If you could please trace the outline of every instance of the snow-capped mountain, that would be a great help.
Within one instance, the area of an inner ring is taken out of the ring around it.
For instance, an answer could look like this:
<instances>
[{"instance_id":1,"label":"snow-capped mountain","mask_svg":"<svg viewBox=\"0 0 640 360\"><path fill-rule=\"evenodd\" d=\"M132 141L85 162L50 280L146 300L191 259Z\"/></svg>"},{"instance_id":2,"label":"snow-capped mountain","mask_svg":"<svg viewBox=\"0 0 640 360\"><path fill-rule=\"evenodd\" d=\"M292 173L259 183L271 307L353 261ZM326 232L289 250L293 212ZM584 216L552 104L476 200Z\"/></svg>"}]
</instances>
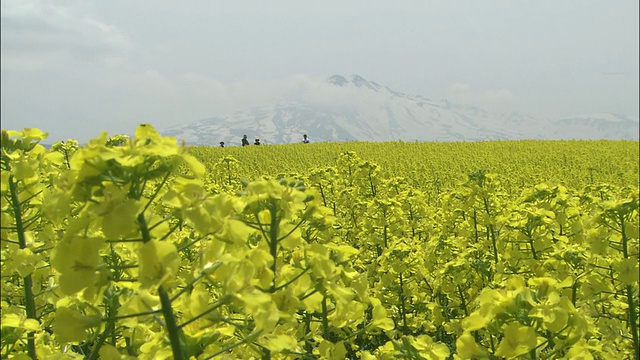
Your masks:
<instances>
[{"instance_id":1,"label":"snow-capped mountain","mask_svg":"<svg viewBox=\"0 0 640 360\"><path fill-rule=\"evenodd\" d=\"M602 114L587 114L574 116L550 121L543 130L546 139L604 139L639 140L639 122L623 115L607 113Z\"/></svg>"},{"instance_id":2,"label":"snow-capped mountain","mask_svg":"<svg viewBox=\"0 0 640 360\"><path fill-rule=\"evenodd\" d=\"M218 116L164 129L163 134L180 138L193 145L215 145L222 141L229 145L239 145L241 137L246 133L251 139L260 138L264 144L299 142L305 132L314 141L348 141L352 140L375 141L401 140L408 141L475 141L479 140L600 138L607 139L638 139L638 121L612 114L601 114L547 121L520 114L508 114L492 113L476 107L453 103L446 100L432 100L419 95L403 94L357 75L349 76L333 75L326 82L310 86L304 94L262 106L254 107L225 116Z\"/></svg>"}]
</instances>

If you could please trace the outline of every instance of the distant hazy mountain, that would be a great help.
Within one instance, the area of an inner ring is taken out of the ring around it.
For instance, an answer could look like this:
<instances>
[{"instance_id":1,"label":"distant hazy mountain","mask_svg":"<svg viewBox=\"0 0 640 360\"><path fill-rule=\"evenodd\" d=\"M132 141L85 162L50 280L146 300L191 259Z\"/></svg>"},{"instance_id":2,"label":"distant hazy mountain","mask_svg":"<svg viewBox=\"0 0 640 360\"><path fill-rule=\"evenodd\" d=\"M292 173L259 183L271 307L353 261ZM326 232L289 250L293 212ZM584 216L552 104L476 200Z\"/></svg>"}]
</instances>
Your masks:
<instances>
[{"instance_id":1,"label":"distant hazy mountain","mask_svg":"<svg viewBox=\"0 0 640 360\"><path fill-rule=\"evenodd\" d=\"M548 121L521 114L508 114L492 113L476 107L457 104L444 100L432 100L419 95L408 95L395 91L357 75L353 75L348 78L334 74L323 85L300 100L283 99L272 104L251 108L225 116L218 116L164 129L162 134L183 139L191 145L217 145L221 140L230 145L239 145L242 134L247 134L252 142L257 136L264 144L299 142L306 132L313 142L361 140L366 141L402 140L407 141L466 141L520 139L627 139L638 140L638 121L620 115L606 114L585 115Z\"/></svg>"},{"instance_id":2,"label":"distant hazy mountain","mask_svg":"<svg viewBox=\"0 0 640 360\"><path fill-rule=\"evenodd\" d=\"M602 114L588 114L569 117L551 121L544 127L543 131L546 139L609 139L632 140L639 140L639 124L638 120L617 114L604 113Z\"/></svg>"}]
</instances>

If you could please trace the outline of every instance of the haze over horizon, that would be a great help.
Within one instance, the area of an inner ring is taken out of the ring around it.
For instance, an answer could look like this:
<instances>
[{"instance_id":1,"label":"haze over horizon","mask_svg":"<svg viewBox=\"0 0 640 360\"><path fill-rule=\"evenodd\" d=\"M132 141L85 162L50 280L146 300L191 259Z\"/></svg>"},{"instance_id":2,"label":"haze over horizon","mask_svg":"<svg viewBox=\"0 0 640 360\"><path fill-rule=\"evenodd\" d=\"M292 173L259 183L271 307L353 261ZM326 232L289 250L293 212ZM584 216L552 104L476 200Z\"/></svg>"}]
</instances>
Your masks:
<instances>
[{"instance_id":1,"label":"haze over horizon","mask_svg":"<svg viewBox=\"0 0 640 360\"><path fill-rule=\"evenodd\" d=\"M554 1L516 2L501 0L486 2L405 1L400 5L377 0L345 3L333 0L311 4L289 0L273 2L250 1L221 3L195 0L178 7L167 1L59 1L15 0L1 2L0 57L1 113L2 129L40 128L51 133L47 143L72 138L84 141L99 135L101 130L115 133L132 133L136 124L147 122L161 128L224 114L284 98L293 99L323 92L329 76L357 74L397 91L472 105L491 111L508 113L515 112L548 119L591 113L614 113L639 118L639 1Z\"/></svg>"}]
</instances>

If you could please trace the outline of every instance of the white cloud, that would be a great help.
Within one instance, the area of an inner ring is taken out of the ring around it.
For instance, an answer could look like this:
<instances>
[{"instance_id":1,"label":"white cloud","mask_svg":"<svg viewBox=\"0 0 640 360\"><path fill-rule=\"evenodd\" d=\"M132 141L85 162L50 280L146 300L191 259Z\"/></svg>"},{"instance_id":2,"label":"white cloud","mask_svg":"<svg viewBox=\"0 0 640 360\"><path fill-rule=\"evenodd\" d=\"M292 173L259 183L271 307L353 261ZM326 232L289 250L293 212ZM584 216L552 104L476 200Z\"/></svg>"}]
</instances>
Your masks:
<instances>
[{"instance_id":1,"label":"white cloud","mask_svg":"<svg viewBox=\"0 0 640 360\"><path fill-rule=\"evenodd\" d=\"M449 86L448 91L452 96L467 96L471 93L471 89L469 84L461 83L454 83Z\"/></svg>"},{"instance_id":2,"label":"white cloud","mask_svg":"<svg viewBox=\"0 0 640 360\"><path fill-rule=\"evenodd\" d=\"M100 79L102 84L114 89L125 89L133 95L147 98L148 102L140 100L139 107L150 107L149 102L155 101L154 107L172 106L184 110L183 117L193 120L218 115L225 115L254 106L266 105L281 100L297 101L329 107L341 107L361 104L380 103L391 96L387 93L362 90L351 86L345 87L338 87L328 82L326 78L304 74L296 74L281 79L263 80L247 80L228 82L221 81L196 72L186 72L173 76L156 70L139 68L129 63L121 63L115 59L111 65L111 74ZM157 119L168 125L175 119Z\"/></svg>"},{"instance_id":3,"label":"white cloud","mask_svg":"<svg viewBox=\"0 0 640 360\"><path fill-rule=\"evenodd\" d=\"M466 103L490 110L505 111L517 111L520 101L517 95L513 92L507 89L501 89L475 90L470 84L464 83L456 82L449 85L445 92L445 96L455 102Z\"/></svg>"},{"instance_id":4,"label":"white cloud","mask_svg":"<svg viewBox=\"0 0 640 360\"><path fill-rule=\"evenodd\" d=\"M510 106L515 104L518 98L510 90L504 89L500 89L498 90L489 90L481 92L481 98L488 103L500 106Z\"/></svg>"}]
</instances>

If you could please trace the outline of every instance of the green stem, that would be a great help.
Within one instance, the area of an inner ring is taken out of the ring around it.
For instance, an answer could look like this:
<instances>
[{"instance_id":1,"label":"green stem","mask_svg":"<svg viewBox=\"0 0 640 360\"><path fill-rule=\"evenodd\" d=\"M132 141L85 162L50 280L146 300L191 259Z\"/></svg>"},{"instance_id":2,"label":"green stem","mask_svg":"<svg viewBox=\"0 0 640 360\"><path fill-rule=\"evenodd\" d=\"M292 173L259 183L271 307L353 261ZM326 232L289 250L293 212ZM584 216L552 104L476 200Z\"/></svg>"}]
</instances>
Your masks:
<instances>
[{"instance_id":1,"label":"green stem","mask_svg":"<svg viewBox=\"0 0 640 360\"><path fill-rule=\"evenodd\" d=\"M96 344L93 348L90 354L87 358L89 360L94 360L98 359L99 351L104 344L106 340L110 335L114 333L115 329L115 320L112 319L106 322L105 329L99 336ZM106 303L107 318L110 318L112 314L117 313L119 305L118 298L117 294L113 294L112 296L108 295L110 300Z\"/></svg>"},{"instance_id":2,"label":"green stem","mask_svg":"<svg viewBox=\"0 0 640 360\"><path fill-rule=\"evenodd\" d=\"M65 163L68 169L71 169L69 156L69 151L66 149L64 149Z\"/></svg>"},{"instance_id":3,"label":"green stem","mask_svg":"<svg viewBox=\"0 0 640 360\"><path fill-rule=\"evenodd\" d=\"M402 273L400 273L399 276L400 288L399 293L401 309L401 316L403 323L403 333L406 335L408 331L408 327L406 313L406 309L405 304L406 296L404 295L403 288L403 280Z\"/></svg>"},{"instance_id":4,"label":"green stem","mask_svg":"<svg viewBox=\"0 0 640 360\"><path fill-rule=\"evenodd\" d=\"M14 179L13 174L9 178L9 183L11 200L13 207L16 224L16 230L20 249L26 249L26 241L22 219L22 214L20 210L20 203L18 198L17 183ZM28 319L37 319L36 314L35 298L33 292L33 284L31 274L29 274L23 278L24 283L25 301L26 314ZM27 336L27 350L29 357L37 360L35 342L35 332L29 332Z\"/></svg>"},{"instance_id":5,"label":"green stem","mask_svg":"<svg viewBox=\"0 0 640 360\"><path fill-rule=\"evenodd\" d=\"M326 300L327 300L326 296L324 296L321 304L322 306L322 321L323 333L323 337L328 340L329 338L329 330L327 309L327 305Z\"/></svg>"},{"instance_id":6,"label":"green stem","mask_svg":"<svg viewBox=\"0 0 640 360\"><path fill-rule=\"evenodd\" d=\"M477 221L477 213L475 207L473 210L473 217L474 229L474 233L475 243L478 243L479 241L479 233Z\"/></svg>"},{"instance_id":7,"label":"green stem","mask_svg":"<svg viewBox=\"0 0 640 360\"><path fill-rule=\"evenodd\" d=\"M633 287L630 285L626 285L626 292L627 300L629 311L628 318L628 322L631 329L632 340L633 342L633 347L635 350L635 358L636 360L640 359L640 349L638 329L638 319L634 302ZM620 222L622 233L622 241L623 245L622 247L624 258L627 259L629 258L628 249L628 241L627 236L625 230L625 225L624 216L620 213Z\"/></svg>"},{"instance_id":8,"label":"green stem","mask_svg":"<svg viewBox=\"0 0 640 360\"><path fill-rule=\"evenodd\" d=\"M152 315L156 314L160 312L160 310L151 310L151 311L136 313L111 317L103 318L102 321L106 321L107 322L111 321L115 321L133 317L138 317Z\"/></svg>"},{"instance_id":9,"label":"green stem","mask_svg":"<svg viewBox=\"0 0 640 360\"><path fill-rule=\"evenodd\" d=\"M141 212L137 217L138 224L139 224L143 242L146 243L151 240L151 236L150 231L147 225L146 219L144 217L144 212Z\"/></svg>"},{"instance_id":10,"label":"green stem","mask_svg":"<svg viewBox=\"0 0 640 360\"><path fill-rule=\"evenodd\" d=\"M148 208L154 200L164 186L168 180L171 174L172 173L167 173L167 174L163 179L161 183L157 186L156 190L149 200L145 205L144 209L142 211L143 214Z\"/></svg>"},{"instance_id":11,"label":"green stem","mask_svg":"<svg viewBox=\"0 0 640 360\"><path fill-rule=\"evenodd\" d=\"M177 360L181 360L185 359L181 344L180 337L180 329L177 325L175 317L173 313L172 305L168 294L164 288L160 285L158 292L160 299L162 307L162 312L165 319L167 330L168 331L173 355L173 359Z\"/></svg>"},{"instance_id":12,"label":"green stem","mask_svg":"<svg viewBox=\"0 0 640 360\"><path fill-rule=\"evenodd\" d=\"M209 360L232 349L245 343L250 342L256 339L261 332L263 330L259 330L249 335L239 342L224 348L205 358L204 360Z\"/></svg>"},{"instance_id":13,"label":"green stem","mask_svg":"<svg viewBox=\"0 0 640 360\"><path fill-rule=\"evenodd\" d=\"M173 312L171 300L167 292L162 285L158 289L158 296L159 294L162 309L161 310L163 314L171 345L174 360L181 360L185 359L184 352L183 354L180 338L180 329L177 325L176 319ZM137 217L144 243L151 241L151 236L143 211Z\"/></svg>"},{"instance_id":14,"label":"green stem","mask_svg":"<svg viewBox=\"0 0 640 360\"><path fill-rule=\"evenodd\" d=\"M385 249L388 248L388 225L385 224L383 231L384 247Z\"/></svg>"},{"instance_id":15,"label":"green stem","mask_svg":"<svg viewBox=\"0 0 640 360\"><path fill-rule=\"evenodd\" d=\"M410 222L411 224L411 238L414 239L416 234L416 231L414 221L413 206L412 208L411 203L409 203L409 214L408 212ZM396 189L396 192L398 192L398 189Z\"/></svg>"},{"instance_id":16,"label":"green stem","mask_svg":"<svg viewBox=\"0 0 640 360\"><path fill-rule=\"evenodd\" d=\"M488 224L489 234L490 232L492 242L493 252L495 263L497 266L499 258L498 260L498 258L497 243L495 234L494 229L492 224ZM483 201L485 210L488 216L492 216L490 211L488 202L486 198L484 198Z\"/></svg>"},{"instance_id":17,"label":"green stem","mask_svg":"<svg viewBox=\"0 0 640 360\"><path fill-rule=\"evenodd\" d=\"M283 240L287 238L289 236L303 224L306 219L307 218L303 218L286 234L280 238L279 237L278 242Z\"/></svg>"},{"instance_id":18,"label":"green stem","mask_svg":"<svg viewBox=\"0 0 640 360\"><path fill-rule=\"evenodd\" d=\"M376 196L376 192L375 185L374 186L371 174L371 171L369 171L368 176L372 197L374 197Z\"/></svg>"},{"instance_id":19,"label":"green stem","mask_svg":"<svg viewBox=\"0 0 640 360\"><path fill-rule=\"evenodd\" d=\"M213 265L202 271L196 276L179 291L171 298L171 302L175 301L179 297L186 292L193 289L193 285L203 277L208 275L219 268L222 264L222 262L217 262L213 264Z\"/></svg>"},{"instance_id":20,"label":"green stem","mask_svg":"<svg viewBox=\"0 0 640 360\"><path fill-rule=\"evenodd\" d=\"M470 316L469 315L468 309L467 307L466 300L464 296L464 294L460 286L461 285L457 285L458 292L461 299L461 304L463 308L466 317Z\"/></svg>"},{"instance_id":21,"label":"green stem","mask_svg":"<svg viewBox=\"0 0 640 360\"><path fill-rule=\"evenodd\" d=\"M275 200L271 200L269 209L271 218L271 222L269 232L269 238L270 252L273 258L273 262L271 268L273 275L273 281L270 292L275 292L276 286L277 255L278 245L278 230L279 220L277 216L277 205Z\"/></svg>"},{"instance_id":22,"label":"green stem","mask_svg":"<svg viewBox=\"0 0 640 360\"><path fill-rule=\"evenodd\" d=\"M325 196L323 187L320 180L318 183L318 185L323 202L324 206L327 207L326 198Z\"/></svg>"},{"instance_id":23,"label":"green stem","mask_svg":"<svg viewBox=\"0 0 640 360\"><path fill-rule=\"evenodd\" d=\"M225 295L218 301L219 302L201 313L197 315L185 322L177 326L179 328L186 326L191 323L214 311L223 305L229 302L233 297L232 295Z\"/></svg>"},{"instance_id":24,"label":"green stem","mask_svg":"<svg viewBox=\"0 0 640 360\"><path fill-rule=\"evenodd\" d=\"M311 325L311 314L305 311L304 319L305 321L304 325L305 343L305 352L306 350L308 356L312 356L313 345L310 341Z\"/></svg>"},{"instance_id":25,"label":"green stem","mask_svg":"<svg viewBox=\"0 0 640 360\"><path fill-rule=\"evenodd\" d=\"M294 282L307 272L310 268L307 267L301 272L295 276L295 277L283 284L274 288L273 291L273 292L278 291L284 288L290 284Z\"/></svg>"},{"instance_id":26,"label":"green stem","mask_svg":"<svg viewBox=\"0 0 640 360\"><path fill-rule=\"evenodd\" d=\"M532 233L531 229L526 229L525 234L526 236L527 234L528 244L529 244L531 248L532 254L534 260L538 260L537 252L536 251L534 246L534 242L532 237Z\"/></svg>"}]
</instances>

